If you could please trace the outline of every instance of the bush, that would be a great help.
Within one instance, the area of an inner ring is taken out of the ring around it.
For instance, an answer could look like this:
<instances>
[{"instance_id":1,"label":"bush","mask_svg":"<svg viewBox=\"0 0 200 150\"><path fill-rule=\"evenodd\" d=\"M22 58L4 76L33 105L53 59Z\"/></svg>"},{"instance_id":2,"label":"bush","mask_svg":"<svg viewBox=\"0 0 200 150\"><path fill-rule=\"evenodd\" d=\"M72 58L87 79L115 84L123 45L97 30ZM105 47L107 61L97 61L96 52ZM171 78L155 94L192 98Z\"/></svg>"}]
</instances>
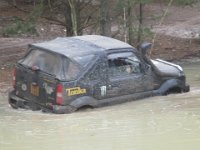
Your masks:
<instances>
[{"instance_id":1,"label":"bush","mask_svg":"<svg viewBox=\"0 0 200 150\"><path fill-rule=\"evenodd\" d=\"M28 18L26 21L23 20L19 17L15 17L14 23L11 25L5 28L3 32L4 35L9 36L25 34L37 34L36 25L38 19L42 14L44 10L43 0L40 0L39 4L36 5L33 10L29 13Z\"/></svg>"},{"instance_id":2,"label":"bush","mask_svg":"<svg viewBox=\"0 0 200 150\"><path fill-rule=\"evenodd\" d=\"M36 27L35 23L30 22L26 21L23 21L21 18L17 17L15 19L15 23L10 26L6 27L4 30L3 34L6 35L19 35L27 33L34 34L36 34L37 33L36 28Z\"/></svg>"}]
</instances>

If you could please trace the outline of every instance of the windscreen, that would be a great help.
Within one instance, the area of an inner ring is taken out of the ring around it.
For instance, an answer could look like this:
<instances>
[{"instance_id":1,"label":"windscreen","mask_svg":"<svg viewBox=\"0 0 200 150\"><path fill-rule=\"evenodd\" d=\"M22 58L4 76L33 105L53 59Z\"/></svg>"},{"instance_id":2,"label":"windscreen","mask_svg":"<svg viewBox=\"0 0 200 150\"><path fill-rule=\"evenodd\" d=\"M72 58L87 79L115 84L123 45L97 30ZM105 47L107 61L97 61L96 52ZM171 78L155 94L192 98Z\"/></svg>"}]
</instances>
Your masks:
<instances>
[{"instance_id":1,"label":"windscreen","mask_svg":"<svg viewBox=\"0 0 200 150\"><path fill-rule=\"evenodd\" d=\"M52 53L37 49L34 49L29 52L29 53L21 63L22 64L29 67L37 66L39 69L40 70L52 75L54 75L59 78L61 78L62 66L62 60L60 56Z\"/></svg>"}]
</instances>

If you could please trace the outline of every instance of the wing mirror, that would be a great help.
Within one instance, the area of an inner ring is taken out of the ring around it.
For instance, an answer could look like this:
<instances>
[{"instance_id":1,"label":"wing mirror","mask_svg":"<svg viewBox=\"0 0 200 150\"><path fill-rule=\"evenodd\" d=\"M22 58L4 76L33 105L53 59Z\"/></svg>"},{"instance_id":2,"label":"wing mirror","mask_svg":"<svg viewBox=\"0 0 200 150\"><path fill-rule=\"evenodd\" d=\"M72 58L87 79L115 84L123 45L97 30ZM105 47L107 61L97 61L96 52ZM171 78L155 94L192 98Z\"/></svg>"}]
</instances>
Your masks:
<instances>
[{"instance_id":1,"label":"wing mirror","mask_svg":"<svg viewBox=\"0 0 200 150\"><path fill-rule=\"evenodd\" d=\"M142 43L140 47L141 51L143 56L146 56L149 49L151 48L152 44L150 43L144 42L146 43Z\"/></svg>"}]
</instances>

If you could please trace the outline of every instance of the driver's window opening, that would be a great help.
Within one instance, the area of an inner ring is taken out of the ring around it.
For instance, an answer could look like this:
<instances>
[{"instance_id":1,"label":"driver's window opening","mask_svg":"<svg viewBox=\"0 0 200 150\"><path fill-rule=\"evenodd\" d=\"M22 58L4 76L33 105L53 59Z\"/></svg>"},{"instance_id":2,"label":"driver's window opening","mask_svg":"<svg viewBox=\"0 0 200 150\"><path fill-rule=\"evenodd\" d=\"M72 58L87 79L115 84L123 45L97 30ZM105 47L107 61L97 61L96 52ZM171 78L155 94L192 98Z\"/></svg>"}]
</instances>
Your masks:
<instances>
[{"instance_id":1,"label":"driver's window opening","mask_svg":"<svg viewBox=\"0 0 200 150\"><path fill-rule=\"evenodd\" d=\"M120 76L131 75L141 73L141 64L139 60L136 56L132 54L131 56L125 57L110 57L108 60L109 70L109 74L111 77Z\"/></svg>"}]
</instances>

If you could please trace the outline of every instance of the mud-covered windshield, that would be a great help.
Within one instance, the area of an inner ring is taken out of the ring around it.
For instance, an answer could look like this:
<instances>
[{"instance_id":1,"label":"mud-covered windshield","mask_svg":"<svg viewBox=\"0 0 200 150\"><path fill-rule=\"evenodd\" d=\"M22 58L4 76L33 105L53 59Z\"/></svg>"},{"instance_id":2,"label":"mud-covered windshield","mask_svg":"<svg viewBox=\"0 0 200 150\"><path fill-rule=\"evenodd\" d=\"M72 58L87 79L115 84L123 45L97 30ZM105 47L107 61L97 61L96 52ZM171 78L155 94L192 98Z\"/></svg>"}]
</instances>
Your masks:
<instances>
[{"instance_id":1,"label":"mud-covered windshield","mask_svg":"<svg viewBox=\"0 0 200 150\"><path fill-rule=\"evenodd\" d=\"M39 69L40 70L52 75L55 75L58 79L62 78L62 60L60 56L55 54L44 51L38 49L34 49L29 52L29 53L21 63L22 64L29 67L37 66Z\"/></svg>"}]
</instances>

